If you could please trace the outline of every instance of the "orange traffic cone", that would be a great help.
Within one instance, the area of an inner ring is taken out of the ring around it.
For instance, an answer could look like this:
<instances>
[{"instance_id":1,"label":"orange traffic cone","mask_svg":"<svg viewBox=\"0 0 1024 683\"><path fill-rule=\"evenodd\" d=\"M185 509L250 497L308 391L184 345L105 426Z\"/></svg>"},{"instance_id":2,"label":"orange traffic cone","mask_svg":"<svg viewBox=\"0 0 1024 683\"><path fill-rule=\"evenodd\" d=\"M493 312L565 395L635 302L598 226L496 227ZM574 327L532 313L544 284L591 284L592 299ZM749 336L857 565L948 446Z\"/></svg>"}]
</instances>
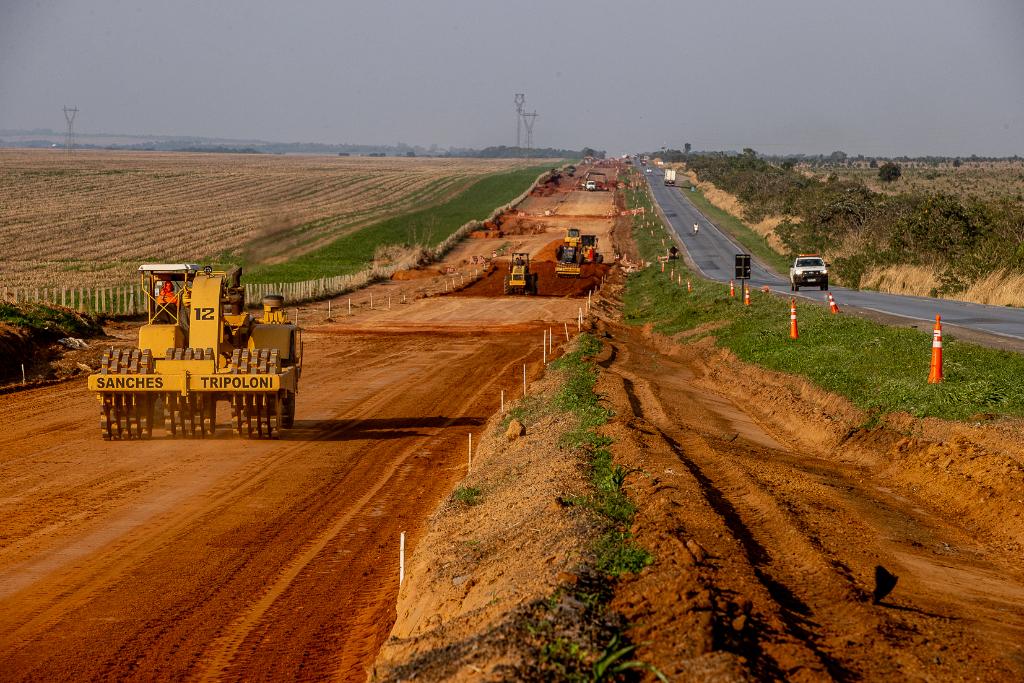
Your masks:
<instances>
[{"instance_id":1,"label":"orange traffic cone","mask_svg":"<svg viewBox=\"0 0 1024 683\"><path fill-rule=\"evenodd\" d=\"M937 314L933 333L932 354L928 383L941 383L943 380L943 364L942 343L941 318Z\"/></svg>"},{"instance_id":2,"label":"orange traffic cone","mask_svg":"<svg viewBox=\"0 0 1024 683\"><path fill-rule=\"evenodd\" d=\"M798 339L797 312L795 298L791 298L791 313L790 317L791 321L790 330L790 339Z\"/></svg>"},{"instance_id":3,"label":"orange traffic cone","mask_svg":"<svg viewBox=\"0 0 1024 683\"><path fill-rule=\"evenodd\" d=\"M744 306L750 306L750 288L745 284L743 285L744 301Z\"/></svg>"},{"instance_id":4,"label":"orange traffic cone","mask_svg":"<svg viewBox=\"0 0 1024 683\"><path fill-rule=\"evenodd\" d=\"M840 312L837 304L831 292L828 292L828 301L830 308L832 314L837 314Z\"/></svg>"},{"instance_id":5,"label":"orange traffic cone","mask_svg":"<svg viewBox=\"0 0 1024 683\"><path fill-rule=\"evenodd\" d=\"M691 281L689 280L687 280L687 288L688 292L692 292L692 288Z\"/></svg>"},{"instance_id":6,"label":"orange traffic cone","mask_svg":"<svg viewBox=\"0 0 1024 683\"><path fill-rule=\"evenodd\" d=\"M665 271L665 264L663 261L661 264L661 272L664 273Z\"/></svg>"},{"instance_id":7,"label":"orange traffic cone","mask_svg":"<svg viewBox=\"0 0 1024 683\"><path fill-rule=\"evenodd\" d=\"M730 279L730 297L733 298L735 297L735 292L734 281Z\"/></svg>"}]
</instances>

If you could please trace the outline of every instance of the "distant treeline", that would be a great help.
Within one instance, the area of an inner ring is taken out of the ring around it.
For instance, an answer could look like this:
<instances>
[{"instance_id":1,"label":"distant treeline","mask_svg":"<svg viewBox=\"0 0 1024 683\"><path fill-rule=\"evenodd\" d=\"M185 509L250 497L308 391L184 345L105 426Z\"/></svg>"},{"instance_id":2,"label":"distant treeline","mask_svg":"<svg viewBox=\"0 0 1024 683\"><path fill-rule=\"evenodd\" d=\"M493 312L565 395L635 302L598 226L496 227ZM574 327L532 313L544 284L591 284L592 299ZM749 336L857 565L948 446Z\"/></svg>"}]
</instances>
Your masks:
<instances>
[{"instance_id":1,"label":"distant treeline","mask_svg":"<svg viewBox=\"0 0 1024 683\"><path fill-rule=\"evenodd\" d=\"M752 149L739 155L723 153L691 154L686 157L687 167L696 172L699 180L710 182L742 200L746 221L758 222L770 215L787 217L774 231L792 254L817 252L833 255L835 271L844 282L857 287L862 275L871 267L910 264L932 267L938 275L941 286L935 294L956 294L983 276L1001 270L1024 272L1024 201L1010 195L996 199L964 198L941 192L905 192L893 195L874 192L859 180L833 174L823 181L795 171L790 160L778 165L758 156Z\"/></svg>"},{"instance_id":2,"label":"distant treeline","mask_svg":"<svg viewBox=\"0 0 1024 683\"><path fill-rule=\"evenodd\" d=\"M506 146L493 146L482 149L466 148L441 148L435 145L426 147L398 142L394 145L333 144L293 142L289 143L193 137L155 137L142 139L138 142L102 144L95 142L97 138L117 136L81 136L95 141L77 143L75 148L116 150L274 154L314 154L352 156L405 157L424 156L433 157L514 158L526 157L539 158L580 158L587 155L604 158L605 152L587 148L576 150L549 148L535 148L529 149ZM10 140L0 139L0 146L36 148L63 147L63 140L56 131L37 130L26 133L30 135L50 135L49 139L41 138ZM8 135L17 135L19 131L2 131Z\"/></svg>"},{"instance_id":3,"label":"distant treeline","mask_svg":"<svg viewBox=\"0 0 1024 683\"><path fill-rule=\"evenodd\" d=\"M719 155L735 157L753 154L761 159L778 164L807 165L815 167L867 165L874 167L886 161L893 161L898 163L937 166L946 164L957 165L964 162L1022 161L1022 157L1017 155L1002 157L981 156L973 154L965 157L953 156L926 156L910 157L905 155L894 157L856 155L851 156L842 151L835 151L827 155L790 154L774 155L759 154L748 148L740 152L734 151L699 151L691 152L687 150L665 149L649 153L651 158L659 158L667 162L684 162L695 155Z\"/></svg>"},{"instance_id":4,"label":"distant treeline","mask_svg":"<svg viewBox=\"0 0 1024 683\"><path fill-rule=\"evenodd\" d=\"M485 158L517 158L521 157L540 158L559 158L576 159L588 156L604 159L607 153L603 150L595 150L591 148L584 148L580 150L575 150L551 148L534 148L528 149L511 146L492 146L480 150L455 148L440 156Z\"/></svg>"}]
</instances>

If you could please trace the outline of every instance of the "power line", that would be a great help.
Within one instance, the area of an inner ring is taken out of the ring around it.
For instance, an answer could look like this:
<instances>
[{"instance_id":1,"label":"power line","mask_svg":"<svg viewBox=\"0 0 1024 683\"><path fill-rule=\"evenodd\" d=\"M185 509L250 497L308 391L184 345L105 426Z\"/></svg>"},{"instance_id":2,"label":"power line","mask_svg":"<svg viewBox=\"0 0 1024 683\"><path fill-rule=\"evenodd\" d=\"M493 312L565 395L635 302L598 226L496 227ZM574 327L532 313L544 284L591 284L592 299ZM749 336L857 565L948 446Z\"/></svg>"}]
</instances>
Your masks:
<instances>
[{"instance_id":1,"label":"power line","mask_svg":"<svg viewBox=\"0 0 1024 683\"><path fill-rule=\"evenodd\" d=\"M63 110L67 124L65 140L65 151L66 155L70 156L74 149L75 144L74 131L73 127L75 118L79 110L76 106L69 107L64 105Z\"/></svg>"},{"instance_id":2,"label":"power line","mask_svg":"<svg viewBox=\"0 0 1024 683\"><path fill-rule=\"evenodd\" d=\"M522 117L525 105L525 93L516 93L514 96L514 100L516 115L516 148L520 149L521 143Z\"/></svg>"},{"instance_id":3,"label":"power line","mask_svg":"<svg viewBox=\"0 0 1024 683\"><path fill-rule=\"evenodd\" d=\"M536 119L538 115L536 111L529 113L523 113L522 116L526 132L526 145L527 157L529 157L533 146L533 130Z\"/></svg>"}]
</instances>

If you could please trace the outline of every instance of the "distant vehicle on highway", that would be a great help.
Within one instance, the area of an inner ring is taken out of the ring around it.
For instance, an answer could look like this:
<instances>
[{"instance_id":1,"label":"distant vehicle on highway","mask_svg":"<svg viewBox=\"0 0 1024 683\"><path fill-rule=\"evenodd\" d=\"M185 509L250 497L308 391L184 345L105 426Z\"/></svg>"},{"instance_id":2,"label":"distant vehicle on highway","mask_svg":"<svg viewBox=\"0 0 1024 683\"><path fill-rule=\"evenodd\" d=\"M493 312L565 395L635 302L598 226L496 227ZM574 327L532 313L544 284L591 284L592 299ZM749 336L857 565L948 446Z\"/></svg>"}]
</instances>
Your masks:
<instances>
[{"instance_id":1,"label":"distant vehicle on highway","mask_svg":"<svg viewBox=\"0 0 1024 683\"><path fill-rule=\"evenodd\" d=\"M649 174L652 173L652 169L648 167L645 172Z\"/></svg>"},{"instance_id":2,"label":"distant vehicle on highway","mask_svg":"<svg viewBox=\"0 0 1024 683\"><path fill-rule=\"evenodd\" d=\"M817 285L822 290L829 290L828 264L817 254L801 254L795 259L794 264L789 270L791 291L799 291L800 286Z\"/></svg>"},{"instance_id":3,"label":"distant vehicle on highway","mask_svg":"<svg viewBox=\"0 0 1024 683\"><path fill-rule=\"evenodd\" d=\"M664 171L664 185L669 186L674 186L676 181L676 170L669 168Z\"/></svg>"},{"instance_id":4,"label":"distant vehicle on highway","mask_svg":"<svg viewBox=\"0 0 1024 683\"><path fill-rule=\"evenodd\" d=\"M597 185L594 180L588 180L585 185L585 191L597 191Z\"/></svg>"}]
</instances>

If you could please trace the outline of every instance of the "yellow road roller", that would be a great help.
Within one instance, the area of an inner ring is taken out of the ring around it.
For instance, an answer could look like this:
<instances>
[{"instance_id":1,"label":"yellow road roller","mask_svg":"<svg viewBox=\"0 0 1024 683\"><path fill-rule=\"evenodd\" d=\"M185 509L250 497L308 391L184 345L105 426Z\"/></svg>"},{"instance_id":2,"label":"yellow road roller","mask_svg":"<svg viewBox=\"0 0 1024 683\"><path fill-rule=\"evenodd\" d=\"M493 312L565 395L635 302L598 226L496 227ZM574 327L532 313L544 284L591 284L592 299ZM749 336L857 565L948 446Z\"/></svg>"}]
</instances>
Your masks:
<instances>
[{"instance_id":1,"label":"yellow road roller","mask_svg":"<svg viewBox=\"0 0 1024 683\"><path fill-rule=\"evenodd\" d=\"M138 267L147 306L147 322L140 328L137 349L109 348L103 355L99 370L88 377L88 389L96 394L101 406L100 427L104 439L151 438L154 428L166 430L170 436L211 437L218 429L218 403L230 406L232 426L241 437L270 438L293 425L302 357L301 330L285 317L283 295L263 296L261 318L246 311L245 288L240 284L241 269L226 273L193 264L146 264Z\"/></svg>"}]
</instances>

